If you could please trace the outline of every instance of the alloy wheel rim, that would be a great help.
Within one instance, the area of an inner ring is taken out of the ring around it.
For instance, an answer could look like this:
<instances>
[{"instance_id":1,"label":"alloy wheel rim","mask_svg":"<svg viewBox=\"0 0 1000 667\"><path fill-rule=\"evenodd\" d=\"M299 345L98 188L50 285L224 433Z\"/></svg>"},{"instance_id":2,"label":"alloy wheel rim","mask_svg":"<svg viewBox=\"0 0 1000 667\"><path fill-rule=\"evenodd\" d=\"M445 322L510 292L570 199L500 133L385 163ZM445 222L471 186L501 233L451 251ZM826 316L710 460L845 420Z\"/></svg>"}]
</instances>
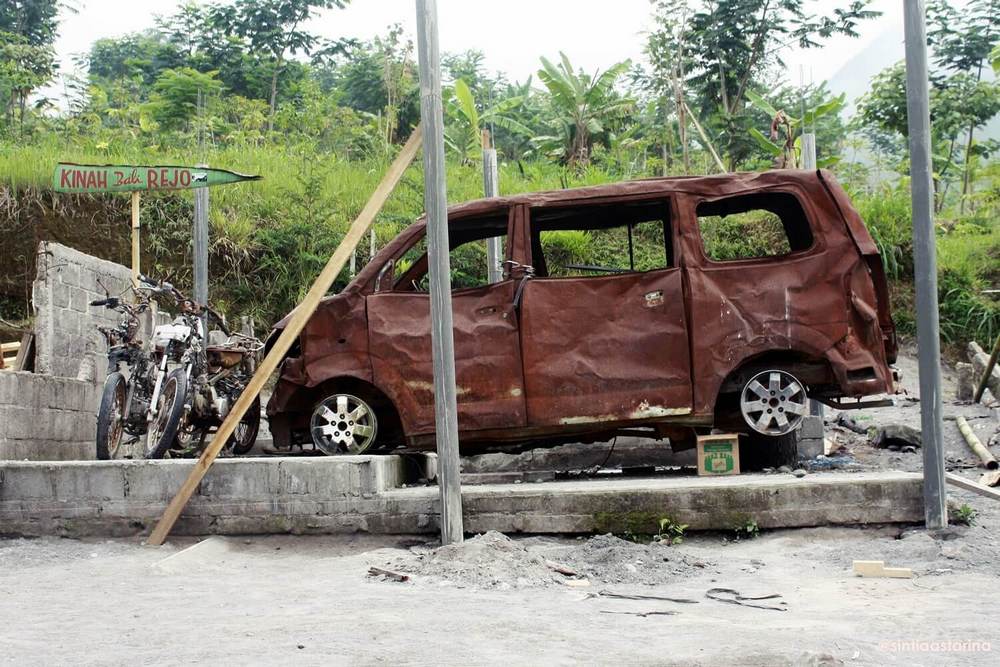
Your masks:
<instances>
[{"instance_id":1,"label":"alloy wheel rim","mask_svg":"<svg viewBox=\"0 0 1000 667\"><path fill-rule=\"evenodd\" d=\"M740 402L741 412L747 424L755 431L764 435L775 436L785 435L797 428L804 416L808 414L808 403L804 385L789 373L779 370L769 370L757 374L746 384L742 392Z\"/></svg>"},{"instance_id":2,"label":"alloy wheel rim","mask_svg":"<svg viewBox=\"0 0 1000 667\"><path fill-rule=\"evenodd\" d=\"M371 447L377 434L377 420L374 411L364 400L349 394L339 394L329 397L317 405L313 413L310 426L313 441L318 448L330 455L363 453Z\"/></svg>"}]
</instances>

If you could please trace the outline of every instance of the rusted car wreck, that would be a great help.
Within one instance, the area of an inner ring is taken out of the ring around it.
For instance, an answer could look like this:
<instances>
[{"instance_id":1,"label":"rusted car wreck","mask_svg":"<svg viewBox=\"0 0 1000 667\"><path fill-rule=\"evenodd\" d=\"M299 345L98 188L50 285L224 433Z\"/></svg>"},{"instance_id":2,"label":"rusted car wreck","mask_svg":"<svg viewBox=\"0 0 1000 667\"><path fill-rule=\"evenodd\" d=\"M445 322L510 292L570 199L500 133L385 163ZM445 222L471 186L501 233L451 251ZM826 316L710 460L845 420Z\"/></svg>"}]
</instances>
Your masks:
<instances>
[{"instance_id":1,"label":"rusted car wreck","mask_svg":"<svg viewBox=\"0 0 1000 667\"><path fill-rule=\"evenodd\" d=\"M463 276L453 293L459 425L463 452L494 445L605 439L620 432L670 438L675 448L693 445L693 434L715 427L744 431L763 446L789 434L807 413L807 397L836 405L841 399L893 392L896 343L881 260L872 239L842 188L827 171L773 171L765 173L655 179L474 201L449 209L451 253L482 247L488 237L504 238L503 280L490 285L484 277ZM267 412L277 448L310 441L327 453L357 453L397 447L433 448L434 422L427 262L422 219L404 230L371 261L340 294L324 300L284 362ZM566 252L567 239L589 239L602 248L616 233L627 247L629 266L613 267L573 264Z\"/></svg>"}]
</instances>

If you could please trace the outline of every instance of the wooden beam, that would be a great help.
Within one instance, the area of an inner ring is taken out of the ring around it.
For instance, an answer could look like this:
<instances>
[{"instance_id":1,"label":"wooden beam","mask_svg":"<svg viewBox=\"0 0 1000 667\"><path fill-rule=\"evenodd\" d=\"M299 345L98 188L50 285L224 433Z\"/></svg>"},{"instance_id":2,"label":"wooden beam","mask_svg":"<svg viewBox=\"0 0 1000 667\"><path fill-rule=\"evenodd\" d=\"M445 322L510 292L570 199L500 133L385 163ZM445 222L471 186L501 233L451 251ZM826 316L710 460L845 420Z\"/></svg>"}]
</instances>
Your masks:
<instances>
[{"instance_id":1,"label":"wooden beam","mask_svg":"<svg viewBox=\"0 0 1000 667\"><path fill-rule=\"evenodd\" d=\"M945 472L945 481L960 488L977 493L986 497L996 500L1000 500L1000 490L995 489L961 477L952 473Z\"/></svg>"},{"instance_id":2,"label":"wooden beam","mask_svg":"<svg viewBox=\"0 0 1000 667\"><path fill-rule=\"evenodd\" d=\"M162 545L183 509L245 413L298 337L305 325L344 267L348 259L399 182L420 148L422 141L421 129L418 125L338 247L302 301L293 312L290 320L229 413L182 486L167 508L147 541L151 545Z\"/></svg>"}]
</instances>

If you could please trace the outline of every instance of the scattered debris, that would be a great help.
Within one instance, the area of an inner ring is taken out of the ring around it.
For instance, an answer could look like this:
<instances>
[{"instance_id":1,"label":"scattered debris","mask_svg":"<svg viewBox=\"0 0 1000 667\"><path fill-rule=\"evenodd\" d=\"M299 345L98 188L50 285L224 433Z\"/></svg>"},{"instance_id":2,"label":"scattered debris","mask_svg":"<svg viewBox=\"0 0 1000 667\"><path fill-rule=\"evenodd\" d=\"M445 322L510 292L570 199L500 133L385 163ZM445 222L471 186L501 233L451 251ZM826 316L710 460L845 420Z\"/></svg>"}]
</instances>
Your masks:
<instances>
[{"instance_id":1,"label":"scattered debris","mask_svg":"<svg viewBox=\"0 0 1000 667\"><path fill-rule=\"evenodd\" d=\"M884 448L893 450L897 450L907 446L911 446L915 448L922 447L921 434L918 429L902 424L891 424L878 428L872 440L872 445L877 448Z\"/></svg>"},{"instance_id":2,"label":"scattered debris","mask_svg":"<svg viewBox=\"0 0 1000 667\"><path fill-rule=\"evenodd\" d=\"M979 484L989 487L993 487L1000 486L1000 470L995 470L984 473L979 480Z\"/></svg>"},{"instance_id":3,"label":"scattered debris","mask_svg":"<svg viewBox=\"0 0 1000 667\"><path fill-rule=\"evenodd\" d=\"M989 470L997 470L1000 466L997 460L982 443L963 416L958 416L956 420L959 430L972 451L979 457L983 464L983 466Z\"/></svg>"},{"instance_id":4,"label":"scattered debris","mask_svg":"<svg viewBox=\"0 0 1000 667\"><path fill-rule=\"evenodd\" d=\"M545 562L548 567L557 573L562 574L568 577L580 577L579 573L576 572L566 567L552 561L546 560Z\"/></svg>"},{"instance_id":5,"label":"scattered debris","mask_svg":"<svg viewBox=\"0 0 1000 667\"><path fill-rule=\"evenodd\" d=\"M706 591L706 597L717 601L755 608L761 609L781 611L787 611L787 603L783 601L778 602L778 606L754 604L753 602L780 598L781 594L772 594L760 596L744 596L734 589L724 588L713 588Z\"/></svg>"},{"instance_id":6,"label":"scattered debris","mask_svg":"<svg viewBox=\"0 0 1000 667\"><path fill-rule=\"evenodd\" d=\"M676 611L652 611L644 612L622 611L600 610L600 613L608 614L629 615L633 615L641 617L647 617L653 615L676 615L680 613Z\"/></svg>"},{"instance_id":7,"label":"scattered debris","mask_svg":"<svg viewBox=\"0 0 1000 667\"><path fill-rule=\"evenodd\" d=\"M368 576L375 577L379 577L398 582L404 582L409 581L410 577L406 575L375 567L370 567L368 571Z\"/></svg>"},{"instance_id":8,"label":"scattered debris","mask_svg":"<svg viewBox=\"0 0 1000 667\"><path fill-rule=\"evenodd\" d=\"M698 604L697 600L686 598L675 598L663 596L636 594L619 593L607 590L604 590L588 595L588 598L604 597L609 598L635 600L647 600L666 601L683 604Z\"/></svg>"},{"instance_id":9,"label":"scattered debris","mask_svg":"<svg viewBox=\"0 0 1000 667\"><path fill-rule=\"evenodd\" d=\"M793 469L792 473L795 477L800 478L804 477L807 475L807 471L803 469L799 468L794 470Z\"/></svg>"},{"instance_id":10,"label":"scattered debris","mask_svg":"<svg viewBox=\"0 0 1000 667\"><path fill-rule=\"evenodd\" d=\"M889 568L885 567L884 561L853 560L853 571L858 575L865 577L909 578L913 577L912 569L908 568Z\"/></svg>"},{"instance_id":11,"label":"scattered debris","mask_svg":"<svg viewBox=\"0 0 1000 667\"><path fill-rule=\"evenodd\" d=\"M839 413L834 421L834 424L855 433L863 435L867 435L868 429L860 424L851 416L845 412Z\"/></svg>"}]
</instances>

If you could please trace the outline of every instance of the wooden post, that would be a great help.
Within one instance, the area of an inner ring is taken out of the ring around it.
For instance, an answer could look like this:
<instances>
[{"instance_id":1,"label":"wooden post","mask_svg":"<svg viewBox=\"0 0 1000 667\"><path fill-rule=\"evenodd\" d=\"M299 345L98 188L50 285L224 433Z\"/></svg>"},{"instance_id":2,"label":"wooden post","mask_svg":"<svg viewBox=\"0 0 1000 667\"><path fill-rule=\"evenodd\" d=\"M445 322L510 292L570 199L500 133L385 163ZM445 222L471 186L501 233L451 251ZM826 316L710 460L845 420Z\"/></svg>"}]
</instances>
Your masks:
<instances>
[{"instance_id":1,"label":"wooden post","mask_svg":"<svg viewBox=\"0 0 1000 667\"><path fill-rule=\"evenodd\" d=\"M496 150L491 146L490 131L483 129L482 134L482 145L484 196L490 198L499 196L497 157ZM486 240L487 248L487 279L490 284L502 281L502 272L500 263L503 256L501 237L492 237Z\"/></svg>"},{"instance_id":2,"label":"wooden post","mask_svg":"<svg viewBox=\"0 0 1000 667\"><path fill-rule=\"evenodd\" d=\"M131 227L132 231L131 240L131 265L133 286L138 287L139 281L138 277L140 273L140 193L134 190L131 194Z\"/></svg>"},{"instance_id":3,"label":"wooden post","mask_svg":"<svg viewBox=\"0 0 1000 667\"><path fill-rule=\"evenodd\" d=\"M438 42L437 9L436 0L417 0L417 34L422 123L427 137L424 153L425 206L427 219L427 236L434 394L435 398L435 430L438 459L438 482L441 500L440 523L442 544L461 542L464 538L461 494L453 324L451 296L450 266L440 61Z\"/></svg>"},{"instance_id":4,"label":"wooden post","mask_svg":"<svg viewBox=\"0 0 1000 667\"><path fill-rule=\"evenodd\" d=\"M421 144L421 129L418 125L367 203L300 304L294 310L288 323L246 387L178 492L169 505L147 541L151 545L162 545L187 502L252 403L293 344L357 246L414 158Z\"/></svg>"}]
</instances>

